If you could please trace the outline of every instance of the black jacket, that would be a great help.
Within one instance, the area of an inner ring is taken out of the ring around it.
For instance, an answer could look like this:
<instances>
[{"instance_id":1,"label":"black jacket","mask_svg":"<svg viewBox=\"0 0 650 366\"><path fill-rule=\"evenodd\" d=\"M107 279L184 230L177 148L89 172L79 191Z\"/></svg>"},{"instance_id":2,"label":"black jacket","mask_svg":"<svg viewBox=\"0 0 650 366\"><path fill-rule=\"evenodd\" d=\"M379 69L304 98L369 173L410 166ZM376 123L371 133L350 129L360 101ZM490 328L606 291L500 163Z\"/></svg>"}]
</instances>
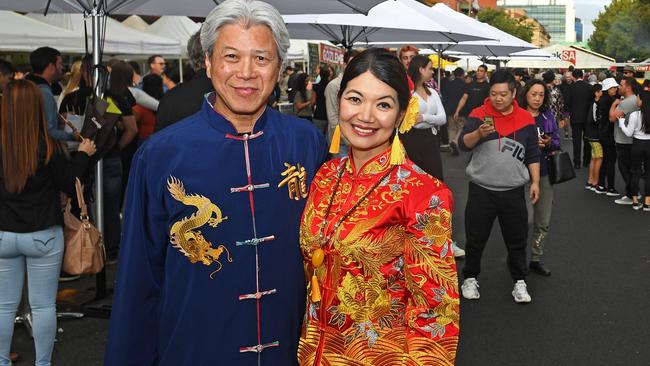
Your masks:
<instances>
[{"instance_id":1,"label":"black jacket","mask_svg":"<svg viewBox=\"0 0 650 366\"><path fill-rule=\"evenodd\" d=\"M205 70L199 70L191 80L182 83L165 93L159 104L156 121L155 131L158 131L174 123L194 114L199 111L203 102L204 94L214 91L211 81L208 77Z\"/></svg>"},{"instance_id":2,"label":"black jacket","mask_svg":"<svg viewBox=\"0 0 650 366\"><path fill-rule=\"evenodd\" d=\"M20 233L25 233L43 230L54 225L63 225L63 219L59 191L62 191L74 197L75 192L74 183L77 176L82 180L90 160L86 153L76 153L73 159L69 160L62 150L55 150L48 164L45 164L45 143L41 142L39 146L39 163L36 173L28 179L23 191L19 193L10 193L6 191L1 167L0 171L0 231L6 231Z\"/></svg>"},{"instance_id":3,"label":"black jacket","mask_svg":"<svg viewBox=\"0 0 650 366\"><path fill-rule=\"evenodd\" d=\"M598 133L599 139L601 144L605 146L615 146L614 133L614 123L609 121L609 111L615 99L609 95L605 92L601 97L598 103L599 114L598 129Z\"/></svg>"},{"instance_id":4,"label":"black jacket","mask_svg":"<svg viewBox=\"0 0 650 366\"><path fill-rule=\"evenodd\" d=\"M565 101L567 103L566 108L570 114L570 122L573 124L583 124L587 122L588 112L593 100L593 96L592 87L587 83L582 80L579 80L570 85L567 97Z\"/></svg>"}]
</instances>

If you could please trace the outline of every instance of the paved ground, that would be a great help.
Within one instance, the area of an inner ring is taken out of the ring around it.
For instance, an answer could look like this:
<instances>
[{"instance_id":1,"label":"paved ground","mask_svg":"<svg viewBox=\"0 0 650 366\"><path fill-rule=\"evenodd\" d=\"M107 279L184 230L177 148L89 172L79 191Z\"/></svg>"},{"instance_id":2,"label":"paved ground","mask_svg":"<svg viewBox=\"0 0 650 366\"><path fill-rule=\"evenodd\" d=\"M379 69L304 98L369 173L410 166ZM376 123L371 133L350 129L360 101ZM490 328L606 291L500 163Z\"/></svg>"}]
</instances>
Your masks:
<instances>
[{"instance_id":1,"label":"paved ground","mask_svg":"<svg viewBox=\"0 0 650 366\"><path fill-rule=\"evenodd\" d=\"M505 263L506 251L496 224L483 258L483 271L480 278L481 300L461 303L461 334L457 365L470 366L512 365L517 366L650 365L650 286L647 281L650 274L650 213L634 211L628 206L615 205L612 198L600 196L584 190L586 169L580 169L576 180L556 186L554 211L545 260L553 274L549 279L530 274L527 281L534 302L527 305L515 305L510 294L512 285ZM61 320L58 325L64 331L58 335L53 361L54 366L101 366L108 322L104 319L86 317L78 320ZM467 181L463 171L468 155L454 157L444 154L445 177L455 196L454 236L464 244L463 212L467 193ZM33 364L33 344L23 326L17 326L14 338L14 349L21 353L23 359L18 365ZM63 287L85 290L92 288L95 279L89 278ZM77 298L93 294L81 292ZM617 189L622 190L621 181Z\"/></svg>"}]
</instances>

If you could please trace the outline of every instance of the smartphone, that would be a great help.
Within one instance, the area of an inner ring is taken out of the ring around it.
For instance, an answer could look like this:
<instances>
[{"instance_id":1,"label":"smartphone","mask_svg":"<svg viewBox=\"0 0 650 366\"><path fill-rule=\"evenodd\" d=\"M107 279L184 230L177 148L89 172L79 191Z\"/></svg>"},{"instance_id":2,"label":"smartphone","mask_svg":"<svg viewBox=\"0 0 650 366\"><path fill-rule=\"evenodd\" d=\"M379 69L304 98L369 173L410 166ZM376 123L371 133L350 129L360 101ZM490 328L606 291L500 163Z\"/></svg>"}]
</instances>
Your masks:
<instances>
[{"instance_id":1,"label":"smartphone","mask_svg":"<svg viewBox=\"0 0 650 366\"><path fill-rule=\"evenodd\" d=\"M493 117L489 116L485 116L483 119L483 122L488 125L490 126L494 126L494 121Z\"/></svg>"}]
</instances>

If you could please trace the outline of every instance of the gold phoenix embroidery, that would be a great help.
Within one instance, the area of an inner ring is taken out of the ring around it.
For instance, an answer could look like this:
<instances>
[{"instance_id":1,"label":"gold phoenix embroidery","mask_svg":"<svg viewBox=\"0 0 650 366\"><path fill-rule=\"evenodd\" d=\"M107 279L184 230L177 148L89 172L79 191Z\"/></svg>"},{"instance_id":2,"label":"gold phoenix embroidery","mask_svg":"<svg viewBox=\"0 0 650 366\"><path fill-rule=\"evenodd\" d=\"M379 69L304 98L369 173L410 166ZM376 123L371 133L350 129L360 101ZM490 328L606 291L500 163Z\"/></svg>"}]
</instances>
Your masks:
<instances>
[{"instance_id":1,"label":"gold phoenix embroidery","mask_svg":"<svg viewBox=\"0 0 650 366\"><path fill-rule=\"evenodd\" d=\"M300 165L299 163L294 166L288 163L284 163L286 170L281 173L282 177L286 177L278 184L278 188L287 185L290 199L298 200L301 198L306 198L308 194L307 186L306 181L307 176L305 168Z\"/></svg>"},{"instance_id":2,"label":"gold phoenix embroidery","mask_svg":"<svg viewBox=\"0 0 650 366\"><path fill-rule=\"evenodd\" d=\"M211 242L207 241L200 231L192 229L198 228L207 224L212 227L216 227L229 218L223 216L221 210L206 197L196 194L187 194L183 184L180 180L172 176L170 176L167 182L169 191L172 197L183 204L196 207L197 211L190 216L182 219L173 224L170 231L170 240L173 247L179 249L179 251L187 257L192 264L199 262L207 266L217 263L218 268L209 275L211 279L216 272L221 271L222 265L219 259L223 252L226 252L228 262L233 262L228 250L223 244L214 249Z\"/></svg>"}]
</instances>

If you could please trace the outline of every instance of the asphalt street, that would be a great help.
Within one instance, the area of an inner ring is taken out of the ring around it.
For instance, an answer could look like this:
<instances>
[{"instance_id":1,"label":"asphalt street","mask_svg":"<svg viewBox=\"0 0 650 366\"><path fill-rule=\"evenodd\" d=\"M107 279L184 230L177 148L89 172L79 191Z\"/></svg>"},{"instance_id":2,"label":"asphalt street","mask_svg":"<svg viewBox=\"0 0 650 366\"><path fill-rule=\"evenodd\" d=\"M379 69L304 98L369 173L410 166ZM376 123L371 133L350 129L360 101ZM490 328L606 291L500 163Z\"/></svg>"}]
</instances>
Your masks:
<instances>
[{"instance_id":1,"label":"asphalt street","mask_svg":"<svg viewBox=\"0 0 650 366\"><path fill-rule=\"evenodd\" d=\"M533 303L525 305L515 304L511 296L512 284L505 262L506 252L498 225L494 227L484 255L480 279L481 300L461 301L461 334L456 365L472 366L511 365L515 366L650 365L650 223L650 213L632 210L631 206L614 205L614 198L597 195L584 189L586 172L584 168L579 170L577 179L555 186L555 200L551 227L546 246L545 262L552 271L550 278L531 274L526 278ZM53 366L90 366L102 364L108 321L100 318L86 317L73 320L61 319L53 357ZM469 156L465 154L455 157L443 152L446 183L451 187L455 199L454 236L463 247L465 239L463 218L468 188L464 168ZM17 324L12 348L21 354L20 366L33 364L33 343L24 327ZM95 278L87 278L60 286L80 292L65 291L60 294L69 301L81 301L92 294ZM617 189L623 191L623 183L618 176ZM62 299L60 308L69 308ZM109 286L113 275L109 267ZM464 263L459 260L459 271Z\"/></svg>"}]
</instances>

